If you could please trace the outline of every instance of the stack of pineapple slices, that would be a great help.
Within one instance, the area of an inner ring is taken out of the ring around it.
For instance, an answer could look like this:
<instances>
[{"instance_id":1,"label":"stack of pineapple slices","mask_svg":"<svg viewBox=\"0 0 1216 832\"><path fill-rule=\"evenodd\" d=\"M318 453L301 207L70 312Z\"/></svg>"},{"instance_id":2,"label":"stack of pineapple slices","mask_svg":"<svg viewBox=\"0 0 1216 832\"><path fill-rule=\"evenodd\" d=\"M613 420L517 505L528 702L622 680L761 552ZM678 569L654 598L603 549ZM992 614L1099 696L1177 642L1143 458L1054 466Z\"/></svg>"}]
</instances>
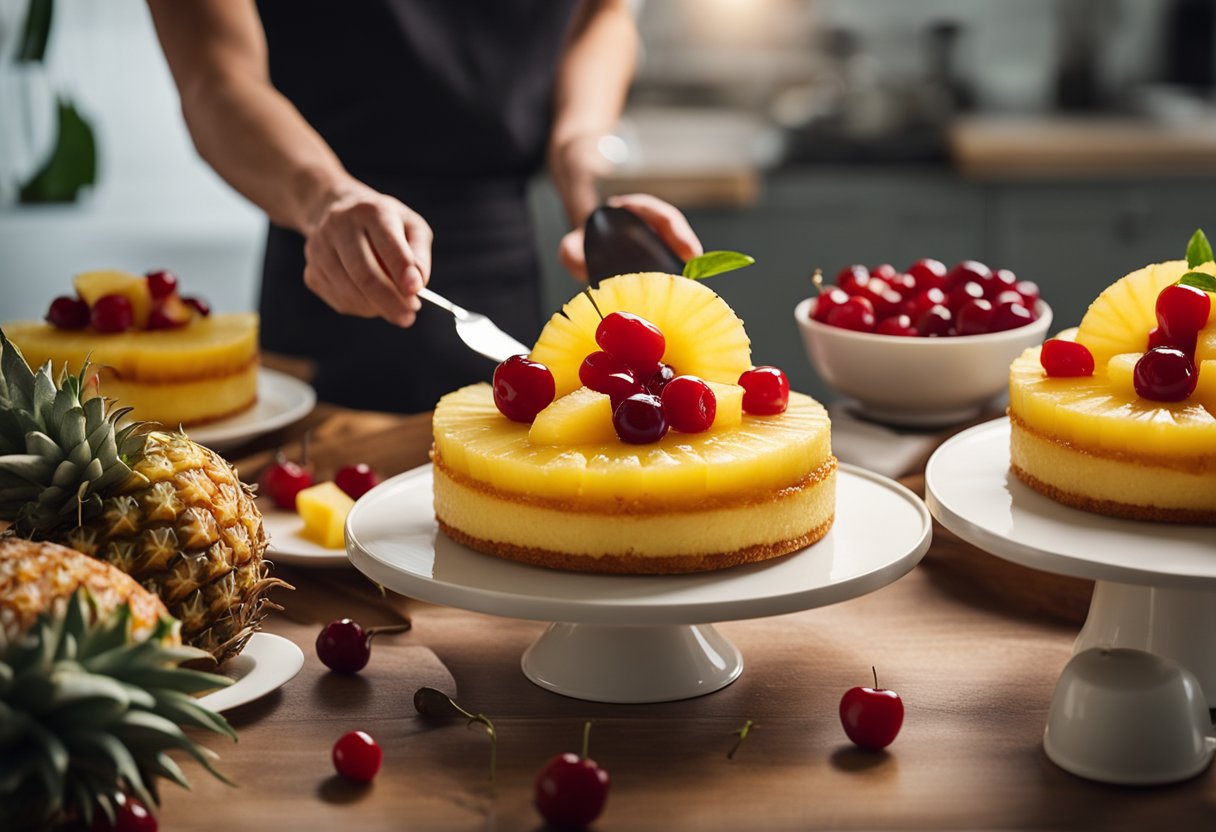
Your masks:
<instances>
[{"instance_id":1,"label":"stack of pineapple slices","mask_svg":"<svg viewBox=\"0 0 1216 832\"><path fill-rule=\"evenodd\" d=\"M750 490L780 488L799 481L830 456L829 418L824 408L808 397L792 393L785 413L766 417L742 416L742 389L734 383L751 367L750 344L742 322L719 296L700 282L656 272L607 278L592 293L595 303L580 293L547 323L529 358L551 369L558 397L530 426L500 417L488 385L474 385L447 395L436 411L434 430L436 456L449 469L508 492L559 500L576 496L591 501L618 502L622 495L656 509L709 497L737 496ZM609 398L579 386L579 367L586 356L599 349L594 336L600 320L601 312L630 311L657 326L667 339L663 360L679 373L698 376L711 383L717 398L718 415L709 432L694 434L669 433L654 445L621 444L613 431Z\"/></svg>"},{"instance_id":2,"label":"stack of pineapple slices","mask_svg":"<svg viewBox=\"0 0 1216 832\"><path fill-rule=\"evenodd\" d=\"M158 803L157 777L188 785L178 764L166 752L176 749L186 752L216 776L225 779L212 767L212 754L181 731L185 725L236 737L224 718L197 703L190 694L231 684L227 678L179 667L180 663L208 657L201 651L179 645L178 628L159 600L117 569L61 546L10 538L0 541L0 830L51 828L76 817L88 825L99 811L112 822L125 794L151 805Z\"/></svg>"},{"instance_id":3,"label":"stack of pineapple slices","mask_svg":"<svg viewBox=\"0 0 1216 832\"><path fill-rule=\"evenodd\" d=\"M1056 337L1075 340L1088 348L1096 361L1094 376L1078 378L1045 378L1037 349L1027 351L1011 366L1011 408L1033 424L1051 425L1054 433L1085 446L1123 450L1133 446L1141 453L1182 460L1195 457L1216 455L1216 338L1216 303L1206 326L1199 334L1194 358L1200 374L1197 388L1187 400L1174 403L1150 401L1136 395L1130 372L1146 345L1147 334L1156 326L1155 307L1158 294L1190 270L1216 275L1216 263L1208 262L1190 269L1185 261L1170 261L1141 268L1107 287L1092 304L1077 329L1065 331Z\"/></svg>"}]
</instances>

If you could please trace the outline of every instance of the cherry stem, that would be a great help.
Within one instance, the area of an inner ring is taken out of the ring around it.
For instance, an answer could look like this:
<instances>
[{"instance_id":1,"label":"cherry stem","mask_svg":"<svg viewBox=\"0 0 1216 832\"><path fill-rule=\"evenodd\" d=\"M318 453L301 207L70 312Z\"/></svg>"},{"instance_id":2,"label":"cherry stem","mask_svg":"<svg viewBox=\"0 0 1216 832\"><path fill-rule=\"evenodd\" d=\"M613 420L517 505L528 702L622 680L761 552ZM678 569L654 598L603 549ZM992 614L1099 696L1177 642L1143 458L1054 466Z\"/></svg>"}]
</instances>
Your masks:
<instances>
[{"instance_id":1,"label":"cherry stem","mask_svg":"<svg viewBox=\"0 0 1216 832\"><path fill-rule=\"evenodd\" d=\"M584 723L581 753L581 759L587 759L589 755L589 740L592 722L588 720Z\"/></svg>"},{"instance_id":2,"label":"cherry stem","mask_svg":"<svg viewBox=\"0 0 1216 832\"><path fill-rule=\"evenodd\" d=\"M824 293L823 282L822 268L815 268L811 278L813 284L819 294Z\"/></svg>"},{"instance_id":3,"label":"cherry stem","mask_svg":"<svg viewBox=\"0 0 1216 832\"><path fill-rule=\"evenodd\" d=\"M739 735L737 740L730 750L726 755L728 760L732 759L735 754L749 735L751 729L755 724L753 720L748 719L741 728L734 732Z\"/></svg>"},{"instance_id":4,"label":"cherry stem","mask_svg":"<svg viewBox=\"0 0 1216 832\"><path fill-rule=\"evenodd\" d=\"M590 287L585 287L583 292L587 297L600 319L603 320L604 316L593 296Z\"/></svg>"},{"instance_id":5,"label":"cherry stem","mask_svg":"<svg viewBox=\"0 0 1216 832\"><path fill-rule=\"evenodd\" d=\"M878 684L877 679L876 670L875 666L872 666L872 672L874 680L874 690L881 690Z\"/></svg>"},{"instance_id":6,"label":"cherry stem","mask_svg":"<svg viewBox=\"0 0 1216 832\"><path fill-rule=\"evenodd\" d=\"M412 623L409 619L401 624L369 628L365 630L365 640L369 643L374 636L382 634L394 634L409 631L412 627Z\"/></svg>"}]
</instances>

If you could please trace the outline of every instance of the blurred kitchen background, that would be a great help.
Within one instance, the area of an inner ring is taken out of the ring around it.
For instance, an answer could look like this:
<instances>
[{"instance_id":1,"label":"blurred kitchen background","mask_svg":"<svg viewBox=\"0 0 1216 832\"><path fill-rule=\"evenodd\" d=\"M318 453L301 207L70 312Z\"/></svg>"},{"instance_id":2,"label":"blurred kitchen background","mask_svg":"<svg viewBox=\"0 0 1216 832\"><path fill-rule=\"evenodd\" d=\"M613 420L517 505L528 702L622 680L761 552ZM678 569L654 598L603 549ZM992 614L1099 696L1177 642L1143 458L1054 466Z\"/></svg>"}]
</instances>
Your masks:
<instances>
[{"instance_id":1,"label":"blurred kitchen background","mask_svg":"<svg viewBox=\"0 0 1216 832\"><path fill-rule=\"evenodd\" d=\"M639 7L644 54L626 118L602 149L619 164L605 192L651 191L683 207L707 246L751 252L758 265L712 282L748 324L756 362L781 364L797 388L824 395L805 358L793 318L793 306L812 291L810 276L816 266L831 275L850 262L907 264L922 257L979 259L1037 282L1056 311L1057 328L1077 322L1095 292L1133 267L1182 256L1187 238L1197 225L1216 232L1216 0L650 0ZM0 319L40 316L77 270L110 266L138 271L168 266L221 310L253 307L265 220L197 159L181 120L175 94L142 0L59 0L44 62L15 61L26 0L0 0ZM96 182L70 204L19 204L19 189L55 144L56 96L67 97L96 139ZM534 190L549 304L555 307L576 289L553 256L564 225L553 191L541 179Z\"/></svg>"}]
</instances>

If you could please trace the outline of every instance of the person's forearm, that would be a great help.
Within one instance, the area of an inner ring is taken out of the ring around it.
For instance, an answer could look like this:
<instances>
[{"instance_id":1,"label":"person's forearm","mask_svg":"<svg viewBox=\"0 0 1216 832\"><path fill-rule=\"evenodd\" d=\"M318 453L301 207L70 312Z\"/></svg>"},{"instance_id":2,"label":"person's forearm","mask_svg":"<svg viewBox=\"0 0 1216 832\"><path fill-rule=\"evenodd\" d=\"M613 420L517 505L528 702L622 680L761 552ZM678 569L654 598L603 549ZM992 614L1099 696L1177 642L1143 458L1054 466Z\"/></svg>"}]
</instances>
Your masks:
<instances>
[{"instance_id":1,"label":"person's forearm","mask_svg":"<svg viewBox=\"0 0 1216 832\"><path fill-rule=\"evenodd\" d=\"M623 108L636 63L638 36L626 0L584 0L576 13L569 38L561 59L555 84L554 121L550 139L550 158L553 169L564 164L560 158L565 149L581 141L594 141L614 128ZM578 170L555 170L555 179L571 224L579 224L595 206L597 195L589 168Z\"/></svg>"}]
</instances>

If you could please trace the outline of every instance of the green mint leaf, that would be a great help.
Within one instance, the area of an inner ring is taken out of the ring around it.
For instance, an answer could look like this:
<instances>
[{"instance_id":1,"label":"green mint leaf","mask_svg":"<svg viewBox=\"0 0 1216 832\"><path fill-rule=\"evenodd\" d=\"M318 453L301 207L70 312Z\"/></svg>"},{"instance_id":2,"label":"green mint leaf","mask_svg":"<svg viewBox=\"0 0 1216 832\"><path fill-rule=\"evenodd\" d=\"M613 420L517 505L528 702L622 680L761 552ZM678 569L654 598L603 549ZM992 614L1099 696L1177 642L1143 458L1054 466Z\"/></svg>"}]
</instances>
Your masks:
<instances>
[{"instance_id":1,"label":"green mint leaf","mask_svg":"<svg viewBox=\"0 0 1216 832\"><path fill-rule=\"evenodd\" d=\"M1197 229L1192 236L1187 247L1187 260L1188 268L1193 269L1214 259L1213 250L1202 229Z\"/></svg>"},{"instance_id":2,"label":"green mint leaf","mask_svg":"<svg viewBox=\"0 0 1216 832\"><path fill-rule=\"evenodd\" d=\"M1191 286L1202 290L1208 292L1216 293L1216 277L1205 273L1197 272L1188 272L1182 276L1178 282L1182 285Z\"/></svg>"},{"instance_id":3,"label":"green mint leaf","mask_svg":"<svg viewBox=\"0 0 1216 832\"><path fill-rule=\"evenodd\" d=\"M755 259L748 255L731 251L710 251L688 261L683 270L683 276L697 280L706 278L721 273L746 267L754 264Z\"/></svg>"}]
</instances>

